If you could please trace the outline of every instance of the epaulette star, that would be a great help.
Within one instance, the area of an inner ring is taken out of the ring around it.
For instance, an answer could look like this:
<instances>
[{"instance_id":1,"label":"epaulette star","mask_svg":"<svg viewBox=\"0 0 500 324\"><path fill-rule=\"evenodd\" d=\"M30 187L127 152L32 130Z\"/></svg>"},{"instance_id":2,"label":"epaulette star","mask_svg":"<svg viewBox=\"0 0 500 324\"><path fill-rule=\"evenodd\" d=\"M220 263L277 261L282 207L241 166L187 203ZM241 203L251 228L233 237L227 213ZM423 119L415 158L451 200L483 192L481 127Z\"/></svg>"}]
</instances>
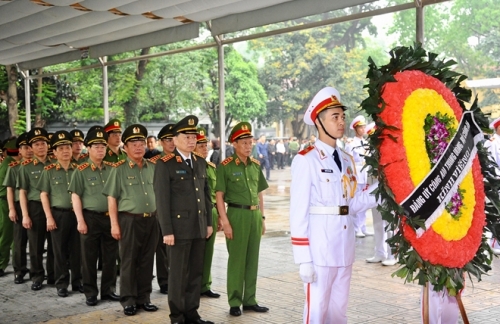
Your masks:
<instances>
[{"instance_id":1,"label":"epaulette star","mask_svg":"<svg viewBox=\"0 0 500 324\"><path fill-rule=\"evenodd\" d=\"M28 159L22 162L23 167L24 166L31 163L33 160L34 159Z\"/></svg>"},{"instance_id":2,"label":"epaulette star","mask_svg":"<svg viewBox=\"0 0 500 324\"><path fill-rule=\"evenodd\" d=\"M150 158L149 161L154 163L158 162L156 161L162 156L159 154L157 155L156 155Z\"/></svg>"},{"instance_id":3,"label":"epaulette star","mask_svg":"<svg viewBox=\"0 0 500 324\"><path fill-rule=\"evenodd\" d=\"M232 161L233 159L233 157L229 157L227 158L223 161L220 163L225 166L226 165Z\"/></svg>"},{"instance_id":4,"label":"epaulette star","mask_svg":"<svg viewBox=\"0 0 500 324\"><path fill-rule=\"evenodd\" d=\"M251 161L256 164L259 165L260 165L260 161L259 161L256 159L252 157L251 156Z\"/></svg>"},{"instance_id":5,"label":"epaulette star","mask_svg":"<svg viewBox=\"0 0 500 324\"><path fill-rule=\"evenodd\" d=\"M212 162L208 161L207 164L212 167L215 168L216 168L216 165Z\"/></svg>"},{"instance_id":6,"label":"epaulette star","mask_svg":"<svg viewBox=\"0 0 500 324\"><path fill-rule=\"evenodd\" d=\"M87 158L89 154L90 153L87 153L83 154L79 156L79 160L82 159Z\"/></svg>"},{"instance_id":7,"label":"epaulette star","mask_svg":"<svg viewBox=\"0 0 500 324\"><path fill-rule=\"evenodd\" d=\"M78 165L78 170L82 171L90 165L88 162L86 162L84 163L79 166Z\"/></svg>"},{"instance_id":8,"label":"epaulette star","mask_svg":"<svg viewBox=\"0 0 500 324\"><path fill-rule=\"evenodd\" d=\"M104 161L102 161L105 165L110 166L114 166L114 163L112 162L102 160Z\"/></svg>"},{"instance_id":9,"label":"epaulette star","mask_svg":"<svg viewBox=\"0 0 500 324\"><path fill-rule=\"evenodd\" d=\"M174 157L175 155L174 153L170 153L166 155L161 158L162 161L165 162L166 162Z\"/></svg>"},{"instance_id":10,"label":"epaulette star","mask_svg":"<svg viewBox=\"0 0 500 324\"><path fill-rule=\"evenodd\" d=\"M204 158L200 153L193 151L192 154L201 158L204 159Z\"/></svg>"},{"instance_id":11,"label":"epaulette star","mask_svg":"<svg viewBox=\"0 0 500 324\"><path fill-rule=\"evenodd\" d=\"M7 166L11 167L14 167L20 164L20 162L18 161L14 161L12 162Z\"/></svg>"},{"instance_id":12,"label":"epaulette star","mask_svg":"<svg viewBox=\"0 0 500 324\"><path fill-rule=\"evenodd\" d=\"M49 170L55 167L57 165L55 164L51 164L46 166L45 165L44 170Z\"/></svg>"},{"instance_id":13,"label":"epaulette star","mask_svg":"<svg viewBox=\"0 0 500 324\"><path fill-rule=\"evenodd\" d=\"M176 156L176 160L178 163L182 163L182 158L180 156Z\"/></svg>"},{"instance_id":14,"label":"epaulette star","mask_svg":"<svg viewBox=\"0 0 500 324\"><path fill-rule=\"evenodd\" d=\"M127 161L125 160L121 160L113 164L113 167L117 167L125 163Z\"/></svg>"},{"instance_id":15,"label":"epaulette star","mask_svg":"<svg viewBox=\"0 0 500 324\"><path fill-rule=\"evenodd\" d=\"M311 145L306 148L298 152L298 154L303 155L305 155L314 149L314 147L315 146Z\"/></svg>"}]
</instances>

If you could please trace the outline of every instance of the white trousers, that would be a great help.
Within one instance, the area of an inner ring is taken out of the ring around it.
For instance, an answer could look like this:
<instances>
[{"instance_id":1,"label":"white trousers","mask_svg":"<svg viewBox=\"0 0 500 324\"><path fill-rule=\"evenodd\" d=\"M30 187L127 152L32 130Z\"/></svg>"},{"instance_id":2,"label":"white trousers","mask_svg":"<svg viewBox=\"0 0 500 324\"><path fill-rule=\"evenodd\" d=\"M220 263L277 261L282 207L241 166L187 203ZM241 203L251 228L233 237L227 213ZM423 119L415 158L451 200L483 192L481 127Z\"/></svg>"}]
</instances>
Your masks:
<instances>
[{"instance_id":1,"label":"white trousers","mask_svg":"<svg viewBox=\"0 0 500 324\"><path fill-rule=\"evenodd\" d=\"M357 213L354 218L354 225L355 233L360 233L358 232L366 233L366 211L362 211L362 212Z\"/></svg>"},{"instance_id":2,"label":"white trousers","mask_svg":"<svg viewBox=\"0 0 500 324\"><path fill-rule=\"evenodd\" d=\"M393 236L393 231L385 231L385 227L387 226L387 222L383 220L380 212L376 208L372 208L373 221L374 231L375 253L374 257L380 257L384 259L394 259L394 255L392 255L390 245L385 241Z\"/></svg>"},{"instance_id":3,"label":"white trousers","mask_svg":"<svg viewBox=\"0 0 500 324\"><path fill-rule=\"evenodd\" d=\"M343 324L347 323L347 316L346 316L352 270L352 265L345 267L324 267L313 265L318 279L314 282L309 284L304 284L304 289L306 296L303 318L303 324Z\"/></svg>"},{"instance_id":4,"label":"white trousers","mask_svg":"<svg viewBox=\"0 0 500 324\"><path fill-rule=\"evenodd\" d=\"M449 296L446 290L438 292L433 290L433 285L429 285L429 324L458 324L459 311L458 304L456 298ZM423 324L423 307L424 303L423 294L425 287L423 287L421 294L421 318Z\"/></svg>"}]
</instances>

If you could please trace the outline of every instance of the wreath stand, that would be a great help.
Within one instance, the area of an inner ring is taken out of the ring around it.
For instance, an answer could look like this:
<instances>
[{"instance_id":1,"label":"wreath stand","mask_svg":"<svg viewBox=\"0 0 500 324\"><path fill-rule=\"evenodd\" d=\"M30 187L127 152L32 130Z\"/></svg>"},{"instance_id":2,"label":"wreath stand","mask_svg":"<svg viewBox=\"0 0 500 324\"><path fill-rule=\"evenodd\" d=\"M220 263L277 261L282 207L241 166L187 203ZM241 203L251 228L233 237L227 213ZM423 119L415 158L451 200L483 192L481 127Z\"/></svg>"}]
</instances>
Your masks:
<instances>
[{"instance_id":1,"label":"wreath stand","mask_svg":"<svg viewBox=\"0 0 500 324\"><path fill-rule=\"evenodd\" d=\"M429 282L426 282L423 293L423 310L422 312L423 324L430 324L429 319ZM469 324L468 318L461 298L461 292L457 292L456 298L462 319L464 323L465 324Z\"/></svg>"}]
</instances>

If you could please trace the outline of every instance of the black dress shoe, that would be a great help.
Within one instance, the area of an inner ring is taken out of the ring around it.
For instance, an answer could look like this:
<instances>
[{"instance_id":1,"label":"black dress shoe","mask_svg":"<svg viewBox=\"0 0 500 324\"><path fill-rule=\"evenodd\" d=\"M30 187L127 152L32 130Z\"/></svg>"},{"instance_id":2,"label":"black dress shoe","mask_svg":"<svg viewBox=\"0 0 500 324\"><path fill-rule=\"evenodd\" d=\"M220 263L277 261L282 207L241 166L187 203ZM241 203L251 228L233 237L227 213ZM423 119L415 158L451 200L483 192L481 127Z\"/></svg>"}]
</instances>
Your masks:
<instances>
[{"instance_id":1,"label":"black dress shoe","mask_svg":"<svg viewBox=\"0 0 500 324\"><path fill-rule=\"evenodd\" d=\"M124 309L124 314L128 316L132 316L136 314L137 308L136 310L136 306L132 305L133 306L125 306Z\"/></svg>"},{"instance_id":2,"label":"black dress shoe","mask_svg":"<svg viewBox=\"0 0 500 324\"><path fill-rule=\"evenodd\" d=\"M97 298L96 296L93 296L86 298L86 304L89 306L93 306L97 305L98 301L97 302Z\"/></svg>"},{"instance_id":3,"label":"black dress shoe","mask_svg":"<svg viewBox=\"0 0 500 324\"><path fill-rule=\"evenodd\" d=\"M72 286L72 290L73 292L77 292L77 291L81 293L84 293L84 289L82 284L78 285L76 285Z\"/></svg>"},{"instance_id":4,"label":"black dress shoe","mask_svg":"<svg viewBox=\"0 0 500 324\"><path fill-rule=\"evenodd\" d=\"M168 294L168 284L163 284L165 285L160 285L160 293L164 294Z\"/></svg>"},{"instance_id":5,"label":"black dress shoe","mask_svg":"<svg viewBox=\"0 0 500 324\"><path fill-rule=\"evenodd\" d=\"M112 293L105 295L101 296L101 300L105 300L118 301L120 300L120 296L113 292Z\"/></svg>"},{"instance_id":6,"label":"black dress shoe","mask_svg":"<svg viewBox=\"0 0 500 324\"><path fill-rule=\"evenodd\" d=\"M242 314L241 311L240 307L231 307L229 313L230 315L235 316L240 316Z\"/></svg>"},{"instance_id":7,"label":"black dress shoe","mask_svg":"<svg viewBox=\"0 0 500 324\"><path fill-rule=\"evenodd\" d=\"M151 303L152 302L148 302L143 304L139 304L138 303L137 308L141 308L146 311L150 312L154 312L158 310L158 307Z\"/></svg>"},{"instance_id":8,"label":"black dress shoe","mask_svg":"<svg viewBox=\"0 0 500 324\"><path fill-rule=\"evenodd\" d=\"M59 297L67 297L68 295L68 290L65 288L59 288L61 289L57 289L57 293Z\"/></svg>"},{"instance_id":9,"label":"black dress shoe","mask_svg":"<svg viewBox=\"0 0 500 324\"><path fill-rule=\"evenodd\" d=\"M268 312L269 310L269 308L261 306L260 307L257 303L256 305L248 306L243 306L243 310L246 311L253 311L262 313L264 312Z\"/></svg>"},{"instance_id":10,"label":"black dress shoe","mask_svg":"<svg viewBox=\"0 0 500 324\"><path fill-rule=\"evenodd\" d=\"M37 291L42 289L42 283L38 282L34 282L31 287L32 290Z\"/></svg>"},{"instance_id":11,"label":"black dress shoe","mask_svg":"<svg viewBox=\"0 0 500 324\"><path fill-rule=\"evenodd\" d=\"M16 275L15 278L14 283L16 284L20 284L24 283L24 275Z\"/></svg>"},{"instance_id":12,"label":"black dress shoe","mask_svg":"<svg viewBox=\"0 0 500 324\"><path fill-rule=\"evenodd\" d=\"M188 321L187 320L186 324L214 324L214 322L204 320L200 318L197 318L199 319Z\"/></svg>"},{"instance_id":13,"label":"black dress shoe","mask_svg":"<svg viewBox=\"0 0 500 324\"><path fill-rule=\"evenodd\" d=\"M205 296L211 298L219 298L220 296L220 294L216 293L211 290L208 290L206 291L202 293L201 292L201 296Z\"/></svg>"}]
</instances>

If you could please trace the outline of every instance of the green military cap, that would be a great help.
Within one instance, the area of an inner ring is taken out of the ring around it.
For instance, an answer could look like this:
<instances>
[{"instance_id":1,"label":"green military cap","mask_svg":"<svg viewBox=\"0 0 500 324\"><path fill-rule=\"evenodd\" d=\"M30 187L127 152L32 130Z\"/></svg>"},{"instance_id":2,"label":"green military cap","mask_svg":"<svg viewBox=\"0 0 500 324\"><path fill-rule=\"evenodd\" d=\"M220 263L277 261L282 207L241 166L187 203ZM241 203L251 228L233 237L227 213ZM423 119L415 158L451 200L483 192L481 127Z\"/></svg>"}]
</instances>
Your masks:
<instances>
[{"instance_id":1,"label":"green military cap","mask_svg":"<svg viewBox=\"0 0 500 324\"><path fill-rule=\"evenodd\" d=\"M16 137L12 137L12 138L6 140L4 145L3 146L3 150L5 150L6 151L8 156L16 156L19 154L19 150L17 146L16 145Z\"/></svg>"},{"instance_id":2,"label":"green military cap","mask_svg":"<svg viewBox=\"0 0 500 324\"><path fill-rule=\"evenodd\" d=\"M208 138L206 136L206 130L204 128L200 127L198 127L197 130L197 143L206 143L208 142Z\"/></svg>"},{"instance_id":3,"label":"green military cap","mask_svg":"<svg viewBox=\"0 0 500 324\"><path fill-rule=\"evenodd\" d=\"M24 132L17 138L16 143L17 148L19 148L23 145L28 145L27 138L27 132Z\"/></svg>"},{"instance_id":4,"label":"green military cap","mask_svg":"<svg viewBox=\"0 0 500 324\"><path fill-rule=\"evenodd\" d=\"M35 127L28 132L27 136L27 140L28 144L31 144L37 141L43 140L44 141L49 142L49 134L45 129L37 127Z\"/></svg>"},{"instance_id":5,"label":"green military cap","mask_svg":"<svg viewBox=\"0 0 500 324\"><path fill-rule=\"evenodd\" d=\"M74 129L69 132L72 138L72 141L75 142L84 142L84 136L82 131L78 129Z\"/></svg>"},{"instance_id":6,"label":"green military cap","mask_svg":"<svg viewBox=\"0 0 500 324\"><path fill-rule=\"evenodd\" d=\"M250 123L246 122L241 122L239 123L233 127L229 137L230 142L233 142L239 139L248 138L252 138L253 136L251 132L252 132L252 128Z\"/></svg>"},{"instance_id":7,"label":"green military cap","mask_svg":"<svg viewBox=\"0 0 500 324\"><path fill-rule=\"evenodd\" d=\"M50 142L52 150L53 149L58 146L63 145L71 145L73 141L70 133L66 131L62 130L54 133Z\"/></svg>"},{"instance_id":8,"label":"green military cap","mask_svg":"<svg viewBox=\"0 0 500 324\"><path fill-rule=\"evenodd\" d=\"M197 134L197 129L198 119L197 117L193 115L189 115L184 118L176 124L173 127L172 132L176 135L180 133L191 134Z\"/></svg>"},{"instance_id":9,"label":"green military cap","mask_svg":"<svg viewBox=\"0 0 500 324\"><path fill-rule=\"evenodd\" d=\"M117 119L111 119L104 127L105 132L109 133L112 132L121 132L121 122Z\"/></svg>"},{"instance_id":10,"label":"green military cap","mask_svg":"<svg viewBox=\"0 0 500 324\"><path fill-rule=\"evenodd\" d=\"M8 139L4 139L6 140L2 140L0 143L0 150L4 150L5 148L5 146L8 141Z\"/></svg>"},{"instance_id":11,"label":"green military cap","mask_svg":"<svg viewBox=\"0 0 500 324\"><path fill-rule=\"evenodd\" d=\"M87 134L96 129L102 129L100 130L104 131L104 127L100 125L96 125L92 126L88 129Z\"/></svg>"},{"instance_id":12,"label":"green military cap","mask_svg":"<svg viewBox=\"0 0 500 324\"><path fill-rule=\"evenodd\" d=\"M167 124L162 128L158 134L158 139L160 140L166 138L170 138L174 137L174 134L172 130L175 125L176 124Z\"/></svg>"},{"instance_id":13,"label":"green military cap","mask_svg":"<svg viewBox=\"0 0 500 324\"><path fill-rule=\"evenodd\" d=\"M146 128L142 125L138 124L133 124L126 128L122 135L122 139L121 137L123 143L127 143L128 141L141 140L145 140L147 136L148 133Z\"/></svg>"},{"instance_id":14,"label":"green military cap","mask_svg":"<svg viewBox=\"0 0 500 324\"><path fill-rule=\"evenodd\" d=\"M93 144L107 144L108 136L108 135L101 126L93 129L88 132L86 137L84 141L84 146L89 146Z\"/></svg>"}]
</instances>

